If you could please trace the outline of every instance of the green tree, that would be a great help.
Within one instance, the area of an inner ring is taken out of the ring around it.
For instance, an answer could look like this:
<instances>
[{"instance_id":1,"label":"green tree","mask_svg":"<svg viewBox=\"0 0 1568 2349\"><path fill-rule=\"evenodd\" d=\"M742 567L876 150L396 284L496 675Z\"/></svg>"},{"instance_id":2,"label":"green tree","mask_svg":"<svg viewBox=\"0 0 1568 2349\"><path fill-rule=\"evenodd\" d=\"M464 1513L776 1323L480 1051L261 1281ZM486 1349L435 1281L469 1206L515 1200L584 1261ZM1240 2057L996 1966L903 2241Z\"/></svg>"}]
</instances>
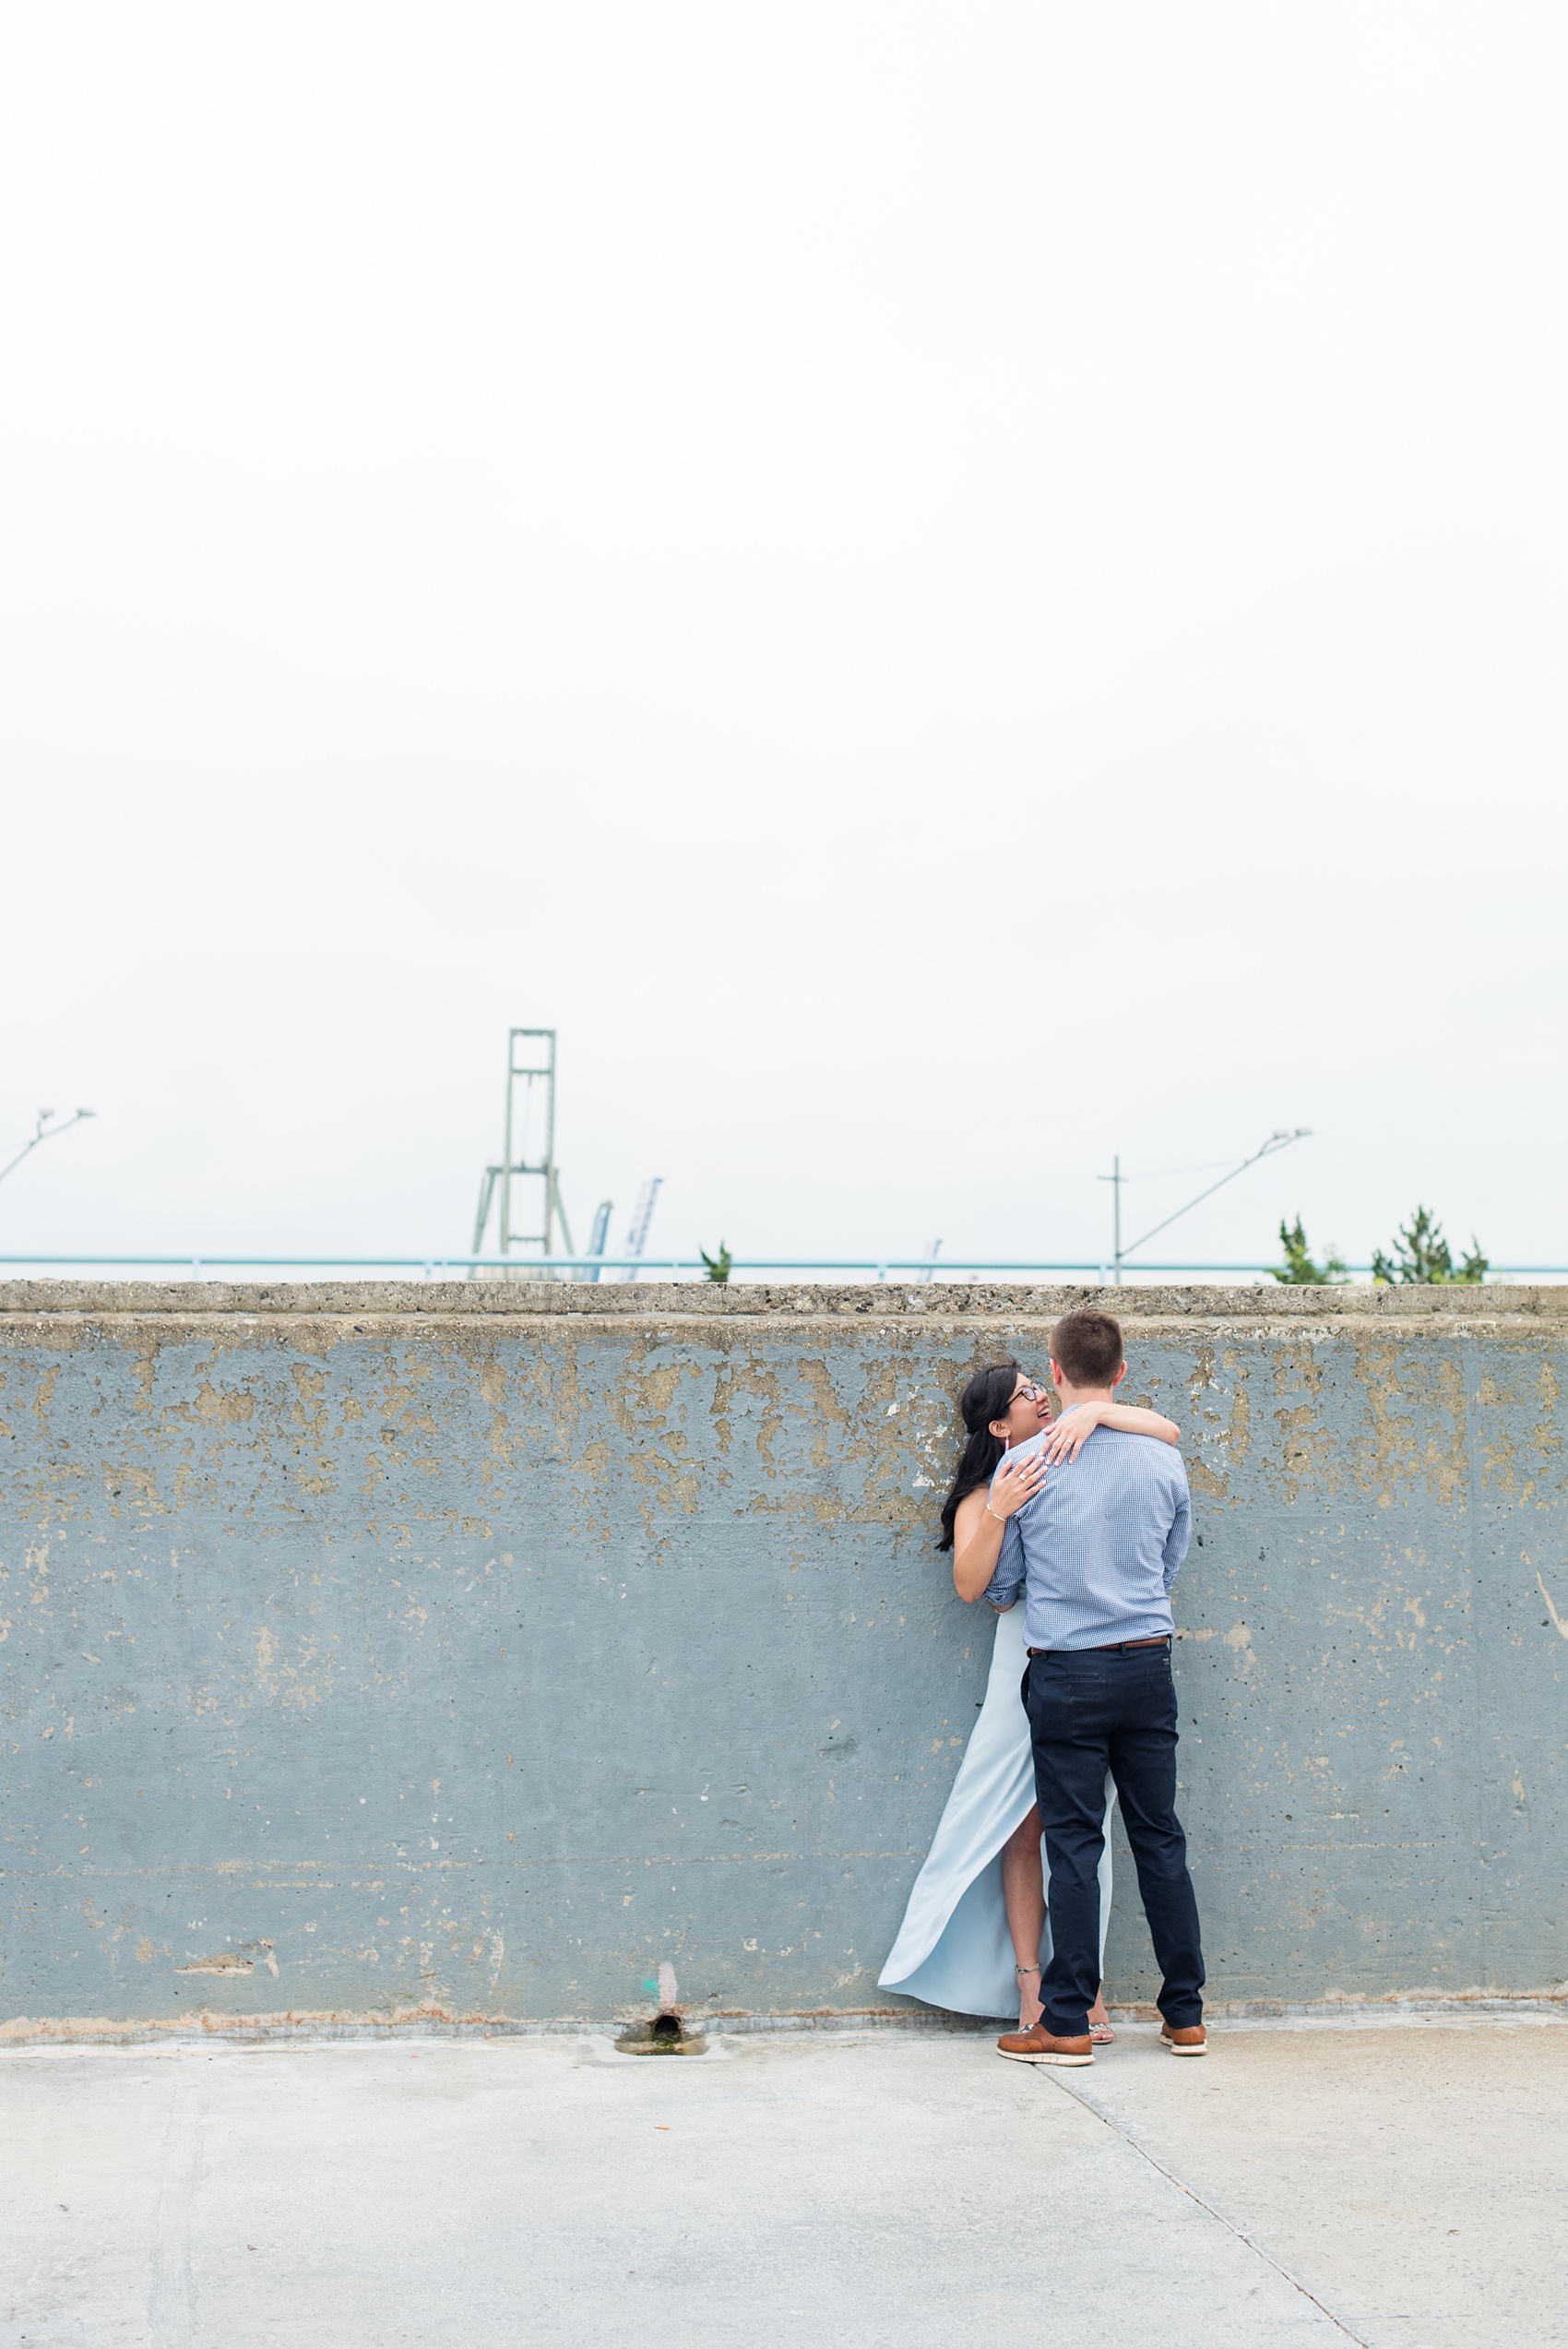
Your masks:
<instances>
[{"instance_id":1,"label":"green tree","mask_svg":"<svg viewBox=\"0 0 1568 2349\"><path fill-rule=\"evenodd\" d=\"M710 1257L705 1249L700 1251L706 1270L703 1277L708 1282L726 1283L730 1281L732 1259L728 1246L721 1241L719 1253L717 1258Z\"/></svg>"},{"instance_id":2,"label":"green tree","mask_svg":"<svg viewBox=\"0 0 1568 2349\"><path fill-rule=\"evenodd\" d=\"M1400 1229L1392 1258L1377 1248L1372 1257L1373 1283L1443 1284L1448 1283L1480 1284L1490 1265L1473 1234L1472 1246L1456 1270L1440 1223L1426 1207L1418 1205L1409 1224Z\"/></svg>"},{"instance_id":3,"label":"green tree","mask_svg":"<svg viewBox=\"0 0 1568 2349\"><path fill-rule=\"evenodd\" d=\"M1286 1261L1282 1268L1273 1268L1273 1277L1281 1283L1309 1285L1343 1285L1349 1280L1348 1268L1332 1242L1323 1267L1316 1264L1312 1258L1301 1218L1299 1213L1294 1227L1288 1226L1282 1219L1278 1233Z\"/></svg>"}]
</instances>

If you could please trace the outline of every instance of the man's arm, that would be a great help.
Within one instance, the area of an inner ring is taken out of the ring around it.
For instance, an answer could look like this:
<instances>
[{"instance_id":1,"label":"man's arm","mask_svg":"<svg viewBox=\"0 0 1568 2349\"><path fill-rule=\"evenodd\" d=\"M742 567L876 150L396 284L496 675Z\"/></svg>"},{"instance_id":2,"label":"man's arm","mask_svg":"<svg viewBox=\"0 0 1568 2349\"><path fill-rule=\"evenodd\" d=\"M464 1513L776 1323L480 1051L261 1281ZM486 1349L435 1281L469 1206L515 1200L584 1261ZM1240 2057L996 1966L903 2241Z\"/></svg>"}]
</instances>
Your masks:
<instances>
[{"instance_id":1,"label":"man's arm","mask_svg":"<svg viewBox=\"0 0 1568 2349\"><path fill-rule=\"evenodd\" d=\"M1176 1465L1181 1485L1174 1515L1163 1549L1163 1576L1165 1591L1169 1594L1180 1568L1187 1554L1191 1532L1191 1510L1190 1493L1184 1470L1179 1461Z\"/></svg>"}]
</instances>

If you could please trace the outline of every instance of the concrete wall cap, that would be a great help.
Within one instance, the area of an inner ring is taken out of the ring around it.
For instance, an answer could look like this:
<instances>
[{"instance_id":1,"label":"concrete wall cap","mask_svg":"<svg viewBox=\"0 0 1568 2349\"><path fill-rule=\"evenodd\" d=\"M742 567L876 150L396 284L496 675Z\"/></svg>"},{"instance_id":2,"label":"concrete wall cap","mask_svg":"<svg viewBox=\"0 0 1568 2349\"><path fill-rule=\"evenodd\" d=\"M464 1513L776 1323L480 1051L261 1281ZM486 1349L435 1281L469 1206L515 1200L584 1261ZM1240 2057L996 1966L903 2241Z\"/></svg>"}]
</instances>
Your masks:
<instances>
[{"instance_id":1,"label":"concrete wall cap","mask_svg":"<svg viewBox=\"0 0 1568 2349\"><path fill-rule=\"evenodd\" d=\"M663 1320L775 1320L804 1317L889 1322L912 1317L946 1325L1047 1322L1075 1307L1099 1305L1127 1323L1249 1325L1442 1322L1443 1326L1491 1327L1521 1318L1568 1317L1568 1285L1301 1287L1280 1284L1113 1287L944 1282L901 1284L488 1282L155 1282L132 1280L90 1282L26 1280L0 1282L0 1318L46 1319L273 1318L465 1320L499 1316Z\"/></svg>"}]
</instances>

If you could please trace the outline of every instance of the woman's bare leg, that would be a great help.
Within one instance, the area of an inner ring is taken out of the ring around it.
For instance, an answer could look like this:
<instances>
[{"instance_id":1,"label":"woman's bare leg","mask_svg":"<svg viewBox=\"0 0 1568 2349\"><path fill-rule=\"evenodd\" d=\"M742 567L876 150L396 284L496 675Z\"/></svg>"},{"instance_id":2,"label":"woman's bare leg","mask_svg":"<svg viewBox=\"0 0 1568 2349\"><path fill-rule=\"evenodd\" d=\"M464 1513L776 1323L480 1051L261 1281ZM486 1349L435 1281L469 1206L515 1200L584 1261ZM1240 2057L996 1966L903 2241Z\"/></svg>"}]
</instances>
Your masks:
<instances>
[{"instance_id":1,"label":"woman's bare leg","mask_svg":"<svg viewBox=\"0 0 1568 2349\"><path fill-rule=\"evenodd\" d=\"M1002 1871L1005 1909L1017 1967L1022 1968L1017 1977L1019 1998L1019 2030L1028 2031L1039 2019L1042 2009L1039 1995L1039 1955L1046 1912L1039 1811L1034 1805L1003 1848Z\"/></svg>"},{"instance_id":2,"label":"woman's bare leg","mask_svg":"<svg viewBox=\"0 0 1568 2349\"><path fill-rule=\"evenodd\" d=\"M1027 1970L1018 1973L1020 2031L1030 2029L1040 2014L1039 1958L1046 1911L1039 1811L1034 1806L1003 1848L1002 1869L1005 1908L1017 1967ZM1101 1983L1088 2018L1090 2028L1110 2028Z\"/></svg>"}]
</instances>

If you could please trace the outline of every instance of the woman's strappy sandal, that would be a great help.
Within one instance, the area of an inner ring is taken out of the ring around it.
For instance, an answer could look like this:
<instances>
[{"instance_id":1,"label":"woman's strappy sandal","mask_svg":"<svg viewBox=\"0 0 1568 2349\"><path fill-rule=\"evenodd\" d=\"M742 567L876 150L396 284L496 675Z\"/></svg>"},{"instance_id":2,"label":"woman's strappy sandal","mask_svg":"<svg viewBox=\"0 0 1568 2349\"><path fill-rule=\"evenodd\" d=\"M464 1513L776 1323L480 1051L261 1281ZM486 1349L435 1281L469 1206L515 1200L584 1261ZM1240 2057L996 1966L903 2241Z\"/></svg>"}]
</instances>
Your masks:
<instances>
[{"instance_id":1,"label":"woman's strappy sandal","mask_svg":"<svg viewBox=\"0 0 1568 2349\"><path fill-rule=\"evenodd\" d=\"M1114 2045L1115 2033L1109 2024L1095 2024L1090 2022L1088 2034L1092 2043L1097 2045ZM1016 1975L1020 1978L1028 1974L1039 1974L1041 1970L1039 1965L1025 1967L1016 1963L1015 1970Z\"/></svg>"}]
</instances>

